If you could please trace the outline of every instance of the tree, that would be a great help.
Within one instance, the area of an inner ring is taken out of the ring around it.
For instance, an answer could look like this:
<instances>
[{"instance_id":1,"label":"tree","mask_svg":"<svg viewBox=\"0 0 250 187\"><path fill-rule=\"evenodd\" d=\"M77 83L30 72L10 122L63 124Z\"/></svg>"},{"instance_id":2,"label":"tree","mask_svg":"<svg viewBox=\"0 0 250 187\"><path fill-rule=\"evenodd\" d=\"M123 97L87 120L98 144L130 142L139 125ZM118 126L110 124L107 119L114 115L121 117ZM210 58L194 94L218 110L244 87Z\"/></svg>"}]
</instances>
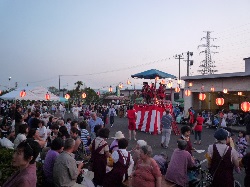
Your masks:
<instances>
[{"instance_id":1,"label":"tree","mask_svg":"<svg viewBox=\"0 0 250 187\"><path fill-rule=\"evenodd\" d=\"M74 83L76 86L76 91L79 91L81 86L83 86L83 82L81 81L76 81L78 82Z\"/></svg>"},{"instance_id":2,"label":"tree","mask_svg":"<svg viewBox=\"0 0 250 187\"><path fill-rule=\"evenodd\" d=\"M49 89L48 90L52 93L56 95L58 93L58 89L56 87L52 86L47 88Z\"/></svg>"}]
</instances>

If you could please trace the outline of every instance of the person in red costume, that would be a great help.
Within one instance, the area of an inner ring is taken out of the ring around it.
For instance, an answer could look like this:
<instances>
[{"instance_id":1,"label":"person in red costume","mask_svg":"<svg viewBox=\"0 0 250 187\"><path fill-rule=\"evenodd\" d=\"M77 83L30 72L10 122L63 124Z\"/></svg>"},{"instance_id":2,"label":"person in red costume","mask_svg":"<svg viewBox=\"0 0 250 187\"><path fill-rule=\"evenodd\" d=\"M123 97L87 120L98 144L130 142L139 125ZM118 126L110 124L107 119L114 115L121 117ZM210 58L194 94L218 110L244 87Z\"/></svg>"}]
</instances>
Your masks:
<instances>
[{"instance_id":1,"label":"person in red costume","mask_svg":"<svg viewBox=\"0 0 250 187\"><path fill-rule=\"evenodd\" d=\"M134 140L136 140L136 130L135 132L136 128L136 122L137 114L135 110L134 108L133 110L133 106L129 106L129 110L127 110L128 125L129 135L129 140L131 140L131 131L132 131L134 136Z\"/></svg>"},{"instance_id":2,"label":"person in red costume","mask_svg":"<svg viewBox=\"0 0 250 187\"><path fill-rule=\"evenodd\" d=\"M165 86L164 85L160 83L160 85L157 91L158 98L162 100L165 98Z\"/></svg>"}]
</instances>

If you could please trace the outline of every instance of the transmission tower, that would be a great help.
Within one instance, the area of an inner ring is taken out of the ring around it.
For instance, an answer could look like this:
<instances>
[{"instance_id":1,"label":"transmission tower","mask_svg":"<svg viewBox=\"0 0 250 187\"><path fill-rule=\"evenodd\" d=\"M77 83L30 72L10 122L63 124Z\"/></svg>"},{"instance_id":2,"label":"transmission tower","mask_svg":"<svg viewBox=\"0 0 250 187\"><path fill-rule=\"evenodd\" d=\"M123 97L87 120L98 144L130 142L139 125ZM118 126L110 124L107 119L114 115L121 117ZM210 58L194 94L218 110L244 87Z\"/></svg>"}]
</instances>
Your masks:
<instances>
[{"instance_id":1,"label":"transmission tower","mask_svg":"<svg viewBox=\"0 0 250 187\"><path fill-rule=\"evenodd\" d=\"M215 61L212 61L211 54L212 53L217 53L219 52L214 52L209 49L212 48L216 48L216 50L219 46L212 45L210 44L210 40L214 40L213 41L217 38L211 38L210 35L211 31L203 31L206 32L206 37L201 38L201 40L206 39L206 44L199 45L198 48L201 47L205 47L205 50L200 52L201 53L205 53L205 59L202 61L201 62L199 67L202 69L198 70L202 75L215 74L213 73L217 72L219 71L215 69Z\"/></svg>"}]
</instances>

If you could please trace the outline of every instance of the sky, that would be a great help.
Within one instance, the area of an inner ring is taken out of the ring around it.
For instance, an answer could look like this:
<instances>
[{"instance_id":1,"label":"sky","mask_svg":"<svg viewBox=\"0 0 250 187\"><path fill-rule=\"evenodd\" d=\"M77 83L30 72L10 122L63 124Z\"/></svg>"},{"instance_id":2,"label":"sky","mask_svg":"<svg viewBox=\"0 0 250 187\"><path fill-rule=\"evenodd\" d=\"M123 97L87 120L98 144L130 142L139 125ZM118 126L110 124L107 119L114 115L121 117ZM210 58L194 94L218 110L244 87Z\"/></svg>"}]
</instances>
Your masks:
<instances>
[{"instance_id":1,"label":"sky","mask_svg":"<svg viewBox=\"0 0 250 187\"><path fill-rule=\"evenodd\" d=\"M72 89L76 81L82 81L85 86L95 89L107 89L110 85L114 87L120 83L124 83L124 88L141 87L142 79L131 79L131 75L150 69L157 69L178 76L179 72L178 60L173 56L183 54L184 58L181 62L180 74L185 77L187 73L186 52L190 51L195 54L189 59L194 60L194 65L190 69L190 75L198 75L200 63L204 58L204 48L198 46L206 43L206 39L200 40L207 35L205 31L211 31L211 39L211 45L219 46L210 50L219 53L211 54L219 73L244 72L245 68L243 58L250 57L250 17L249 10L250 0L177 0L98 0L76 0L72 1L66 0L0 0L0 90L5 90L14 87L17 81L18 87L31 86L58 87L60 74L61 88ZM125 85L128 78L133 84ZM150 83L154 80L146 80Z\"/></svg>"}]
</instances>

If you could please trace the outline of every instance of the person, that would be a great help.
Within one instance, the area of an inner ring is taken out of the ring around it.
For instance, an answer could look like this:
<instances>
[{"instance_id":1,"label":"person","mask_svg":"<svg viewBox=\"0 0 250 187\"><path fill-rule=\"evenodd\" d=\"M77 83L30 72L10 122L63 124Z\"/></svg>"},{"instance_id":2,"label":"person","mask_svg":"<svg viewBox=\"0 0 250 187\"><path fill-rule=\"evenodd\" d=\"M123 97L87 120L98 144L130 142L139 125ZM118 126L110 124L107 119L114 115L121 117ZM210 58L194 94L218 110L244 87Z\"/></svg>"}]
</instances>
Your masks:
<instances>
[{"instance_id":1,"label":"person","mask_svg":"<svg viewBox=\"0 0 250 187\"><path fill-rule=\"evenodd\" d=\"M171 114L170 113L169 109L167 109L165 110L166 114L162 116L161 122L162 130L161 147L168 148L169 143L171 134L172 127L172 123L173 119Z\"/></svg>"},{"instance_id":2,"label":"person","mask_svg":"<svg viewBox=\"0 0 250 187\"><path fill-rule=\"evenodd\" d=\"M101 111L102 117L103 117L104 127L106 127L104 126L108 123L107 120L108 115L109 111L110 110L106 107L108 106L104 106Z\"/></svg>"},{"instance_id":3,"label":"person","mask_svg":"<svg viewBox=\"0 0 250 187\"><path fill-rule=\"evenodd\" d=\"M162 175L165 175L166 173L166 171L168 167L168 156L163 152L160 154L158 154L153 157L154 161L155 160L159 167Z\"/></svg>"},{"instance_id":4,"label":"person","mask_svg":"<svg viewBox=\"0 0 250 187\"><path fill-rule=\"evenodd\" d=\"M86 129L87 127L87 122L86 121L82 121L81 123L80 121L81 136L80 136L82 141L84 144L85 148L89 147L87 145L88 141L90 138L90 136L88 130Z\"/></svg>"},{"instance_id":5,"label":"person","mask_svg":"<svg viewBox=\"0 0 250 187\"><path fill-rule=\"evenodd\" d=\"M118 147L120 148L112 153L113 165L113 169L105 175L104 181L103 183L103 187L118 187L122 185L123 178L126 173L127 175L127 171L130 165L134 164L134 162L130 154L126 149L128 145L128 140L124 139L126 138L122 138L118 140Z\"/></svg>"},{"instance_id":6,"label":"person","mask_svg":"<svg viewBox=\"0 0 250 187\"><path fill-rule=\"evenodd\" d=\"M188 186L188 182L189 182L187 173L188 169L194 166L195 162L193 158L189 152L185 150L187 145L187 141L180 139L178 141L177 139L177 144L178 148L174 150L174 151L171 157L170 161L168 165L167 171L165 176L165 180L172 182L178 185L179 186L185 187Z\"/></svg>"},{"instance_id":7,"label":"person","mask_svg":"<svg viewBox=\"0 0 250 187\"><path fill-rule=\"evenodd\" d=\"M15 117L15 132L18 133L19 131L19 126L22 124L23 120L23 116L21 115L22 109L23 108L19 105L16 106Z\"/></svg>"},{"instance_id":8,"label":"person","mask_svg":"<svg viewBox=\"0 0 250 187\"><path fill-rule=\"evenodd\" d=\"M28 130L28 126L27 124L23 124L19 126L19 132L16 137L14 141L14 149L16 149L19 144L23 141L27 139L26 137L28 133L29 129Z\"/></svg>"},{"instance_id":9,"label":"person","mask_svg":"<svg viewBox=\"0 0 250 187\"><path fill-rule=\"evenodd\" d=\"M46 141L47 137L47 130L45 126L45 124L43 120L40 120L39 124L38 125L39 129L38 127L39 137L44 141Z\"/></svg>"},{"instance_id":10,"label":"person","mask_svg":"<svg viewBox=\"0 0 250 187\"><path fill-rule=\"evenodd\" d=\"M136 140L136 124L137 114L135 110L132 105L130 107L129 105L129 110L127 110L128 125L129 135L129 140L131 140L131 132L133 132L134 140Z\"/></svg>"},{"instance_id":11,"label":"person","mask_svg":"<svg viewBox=\"0 0 250 187\"><path fill-rule=\"evenodd\" d=\"M55 187L60 187L64 186L71 187L81 187L84 185L77 184L76 181L79 174L81 174L81 168L82 168L84 164L81 162L77 165L76 161L72 152L74 151L75 144L75 140L71 138L67 138L69 139L66 139L64 144L64 148L63 152L58 155L55 161L53 169L53 179Z\"/></svg>"},{"instance_id":12,"label":"person","mask_svg":"<svg viewBox=\"0 0 250 187\"><path fill-rule=\"evenodd\" d=\"M118 143L119 139L125 138L124 134L120 131L118 131L115 133L115 137L111 137L115 139L114 140L111 144L109 149L111 154L112 152L113 154L113 152L118 150Z\"/></svg>"},{"instance_id":13,"label":"person","mask_svg":"<svg viewBox=\"0 0 250 187\"><path fill-rule=\"evenodd\" d=\"M33 128L34 129L30 129L27 135L27 139L28 138L34 139L33 140L38 142L41 148L43 148L46 144L46 142L42 139L40 138L38 130Z\"/></svg>"},{"instance_id":14,"label":"person","mask_svg":"<svg viewBox=\"0 0 250 187\"><path fill-rule=\"evenodd\" d=\"M18 168L18 172L17 170L2 186L3 187L35 187L37 182L36 167L36 163L35 161L40 151L40 146L37 142L30 139L27 139L18 145L16 150L13 155L13 159L12 164L13 166Z\"/></svg>"},{"instance_id":15,"label":"person","mask_svg":"<svg viewBox=\"0 0 250 187\"><path fill-rule=\"evenodd\" d=\"M152 149L151 146L145 145L147 146L142 146L140 150L140 158L137 163L134 171L132 174L132 186L138 187L137 186L157 187L161 187L161 183L162 177L161 172L158 165L155 160L151 158L152 153Z\"/></svg>"},{"instance_id":16,"label":"person","mask_svg":"<svg viewBox=\"0 0 250 187\"><path fill-rule=\"evenodd\" d=\"M64 140L68 138L70 138L70 136L68 132L68 130L66 126L61 126L59 129L58 137L60 137Z\"/></svg>"},{"instance_id":17,"label":"person","mask_svg":"<svg viewBox=\"0 0 250 187\"><path fill-rule=\"evenodd\" d=\"M140 157L140 150L142 146L146 146L147 144L147 142L143 140L138 140L136 145L132 150L132 154L133 152L132 156L134 161L135 166L137 162Z\"/></svg>"},{"instance_id":18,"label":"person","mask_svg":"<svg viewBox=\"0 0 250 187\"><path fill-rule=\"evenodd\" d=\"M70 134L71 138L75 140L75 146L73 152L75 155L75 159L78 160L83 160L84 158L85 151L85 147L79 136L79 130L75 127L71 127Z\"/></svg>"},{"instance_id":19,"label":"person","mask_svg":"<svg viewBox=\"0 0 250 187\"><path fill-rule=\"evenodd\" d=\"M57 157L63 150L64 142L62 138L56 137L51 144L51 148L47 153L44 162L43 169L44 177L45 175L44 182L44 186L48 187L52 187L54 186L53 181L53 169L55 161Z\"/></svg>"},{"instance_id":20,"label":"person","mask_svg":"<svg viewBox=\"0 0 250 187\"><path fill-rule=\"evenodd\" d=\"M76 104L75 107L74 105L72 109L73 115L73 119L78 120L80 110L78 106Z\"/></svg>"},{"instance_id":21,"label":"person","mask_svg":"<svg viewBox=\"0 0 250 187\"><path fill-rule=\"evenodd\" d=\"M245 132L243 131L239 131L238 134L238 141L236 143L238 148L237 150L240 158L242 158L246 153L247 146L247 142L245 136Z\"/></svg>"},{"instance_id":22,"label":"person","mask_svg":"<svg viewBox=\"0 0 250 187\"><path fill-rule=\"evenodd\" d=\"M91 117L88 123L89 127L90 127L91 135L94 131L94 127L97 125L101 125L103 127L104 124L101 118L97 117L96 113L94 112L92 112L91 115Z\"/></svg>"},{"instance_id":23,"label":"person","mask_svg":"<svg viewBox=\"0 0 250 187\"><path fill-rule=\"evenodd\" d=\"M192 151L196 151L195 150L192 146L191 139L190 141L191 128L188 126L183 126L181 129L181 139L187 141L187 145L185 150L188 151L192 156Z\"/></svg>"},{"instance_id":24,"label":"person","mask_svg":"<svg viewBox=\"0 0 250 187\"><path fill-rule=\"evenodd\" d=\"M202 118L200 111L197 115L196 121L194 127L193 126L195 136L195 140L194 144L198 143L200 146L201 142L201 136L202 128L204 120L203 116ZM199 140L199 141L196 140L200 139Z\"/></svg>"},{"instance_id":25,"label":"person","mask_svg":"<svg viewBox=\"0 0 250 187\"><path fill-rule=\"evenodd\" d=\"M71 118L67 118L66 123L65 125L68 131L69 134L70 132L71 126L71 122L72 122Z\"/></svg>"},{"instance_id":26,"label":"person","mask_svg":"<svg viewBox=\"0 0 250 187\"><path fill-rule=\"evenodd\" d=\"M94 173L94 176L93 181L95 185L99 185L102 186L103 184L103 182L106 172L107 158L110 156L109 151L108 142L107 144L106 140L109 136L109 129L105 128L103 128L99 130L98 135L92 142L90 146L91 154L91 159L93 163L93 167L92 169Z\"/></svg>"},{"instance_id":27,"label":"person","mask_svg":"<svg viewBox=\"0 0 250 187\"><path fill-rule=\"evenodd\" d=\"M50 139L52 141L61 134L59 131L59 126L57 124L53 124L51 127L51 132L52 130L51 134Z\"/></svg>"},{"instance_id":28,"label":"person","mask_svg":"<svg viewBox=\"0 0 250 187\"><path fill-rule=\"evenodd\" d=\"M233 187L234 185L234 180L233 171L235 167L236 172L239 172L239 167L238 154L236 150L226 144L229 134L225 129L218 129L214 134L214 136L217 141L215 144L209 145L208 150L206 157L208 161L208 166L209 170L214 177L213 178L212 186L218 187L221 186Z\"/></svg>"},{"instance_id":29,"label":"person","mask_svg":"<svg viewBox=\"0 0 250 187\"><path fill-rule=\"evenodd\" d=\"M194 113L191 107L188 109L189 117L189 124L192 128L194 121Z\"/></svg>"},{"instance_id":30,"label":"person","mask_svg":"<svg viewBox=\"0 0 250 187\"><path fill-rule=\"evenodd\" d=\"M245 169L244 185L246 187L250 187L250 152L248 152L242 159L240 162L241 164Z\"/></svg>"},{"instance_id":31,"label":"person","mask_svg":"<svg viewBox=\"0 0 250 187\"><path fill-rule=\"evenodd\" d=\"M114 107L114 105L113 104L109 110L109 111L108 115L110 119L110 123L111 127L113 127L114 121L114 116L116 116L116 111Z\"/></svg>"}]
</instances>

